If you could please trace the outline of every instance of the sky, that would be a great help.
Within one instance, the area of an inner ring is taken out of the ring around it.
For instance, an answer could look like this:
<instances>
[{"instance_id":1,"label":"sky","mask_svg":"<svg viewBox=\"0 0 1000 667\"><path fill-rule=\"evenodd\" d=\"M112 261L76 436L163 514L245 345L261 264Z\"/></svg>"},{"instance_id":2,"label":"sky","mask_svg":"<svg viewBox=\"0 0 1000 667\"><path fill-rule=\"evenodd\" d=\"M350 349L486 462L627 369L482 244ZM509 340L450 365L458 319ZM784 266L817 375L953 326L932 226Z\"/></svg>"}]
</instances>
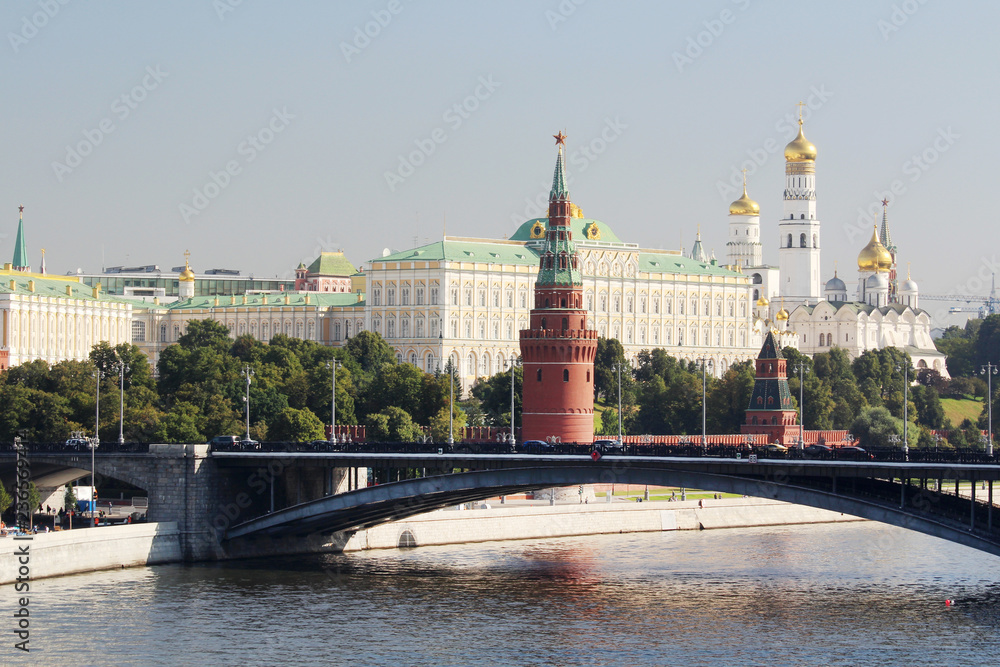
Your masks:
<instances>
[{"instance_id":1,"label":"sky","mask_svg":"<svg viewBox=\"0 0 1000 667\"><path fill-rule=\"evenodd\" d=\"M848 0L841 2L714 0L704 2L576 0L477 2L406 0L341 1L179 0L163 3L5 0L0 7L0 83L5 89L0 142L0 257L12 257L19 205L23 205L28 250L34 269L45 247L48 272L100 271L102 266L157 264L164 269L182 264L187 249L194 269L231 268L261 277L291 277L295 266L325 250L343 250L354 264L451 235L500 239L543 210L555 158L553 133L565 131L571 195L587 216L607 223L622 239L648 248L689 249L700 226L705 246L724 261L729 209L746 166L750 196L760 203L765 262L776 264L785 144L793 138L801 100L807 138L817 146L817 207L822 226L822 274L856 281L856 260L885 198L902 274L909 264L923 295L987 294L1000 257L996 242L997 75L1000 4L987 2ZM922 302L942 322L948 303Z\"/></svg>"}]
</instances>

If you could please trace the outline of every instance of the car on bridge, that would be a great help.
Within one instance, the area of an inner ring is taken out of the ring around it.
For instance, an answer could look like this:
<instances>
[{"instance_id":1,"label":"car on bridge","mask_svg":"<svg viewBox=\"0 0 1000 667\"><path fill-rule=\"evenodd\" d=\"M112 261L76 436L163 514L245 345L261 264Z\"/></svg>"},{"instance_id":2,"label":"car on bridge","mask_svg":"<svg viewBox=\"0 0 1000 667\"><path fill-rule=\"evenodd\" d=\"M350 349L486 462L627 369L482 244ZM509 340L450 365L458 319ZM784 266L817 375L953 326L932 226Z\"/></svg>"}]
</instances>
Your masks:
<instances>
[{"instance_id":1,"label":"car on bridge","mask_svg":"<svg viewBox=\"0 0 1000 667\"><path fill-rule=\"evenodd\" d=\"M834 457L833 448L827 445L818 443L814 443L807 446L801 451L806 458L821 459L829 459Z\"/></svg>"},{"instance_id":2,"label":"car on bridge","mask_svg":"<svg viewBox=\"0 0 1000 667\"><path fill-rule=\"evenodd\" d=\"M769 443L758 448L757 451L758 456L765 458L787 458L789 450L789 448L776 442L774 443Z\"/></svg>"},{"instance_id":3,"label":"car on bridge","mask_svg":"<svg viewBox=\"0 0 1000 667\"><path fill-rule=\"evenodd\" d=\"M593 444L594 449L604 454L619 454L625 452L625 448L623 443L616 439L603 439L599 440L595 440Z\"/></svg>"},{"instance_id":4,"label":"car on bridge","mask_svg":"<svg viewBox=\"0 0 1000 667\"><path fill-rule=\"evenodd\" d=\"M518 449L520 453L538 454L555 453L555 445L539 440L527 440L520 444Z\"/></svg>"},{"instance_id":5,"label":"car on bridge","mask_svg":"<svg viewBox=\"0 0 1000 667\"><path fill-rule=\"evenodd\" d=\"M90 441L85 438L70 438L65 441L65 447L71 449L82 451L88 451L90 447Z\"/></svg>"},{"instance_id":6,"label":"car on bridge","mask_svg":"<svg viewBox=\"0 0 1000 667\"><path fill-rule=\"evenodd\" d=\"M837 459L850 460L870 460L875 459L873 455L869 453L862 447L854 445L848 445L834 448L834 454Z\"/></svg>"}]
</instances>

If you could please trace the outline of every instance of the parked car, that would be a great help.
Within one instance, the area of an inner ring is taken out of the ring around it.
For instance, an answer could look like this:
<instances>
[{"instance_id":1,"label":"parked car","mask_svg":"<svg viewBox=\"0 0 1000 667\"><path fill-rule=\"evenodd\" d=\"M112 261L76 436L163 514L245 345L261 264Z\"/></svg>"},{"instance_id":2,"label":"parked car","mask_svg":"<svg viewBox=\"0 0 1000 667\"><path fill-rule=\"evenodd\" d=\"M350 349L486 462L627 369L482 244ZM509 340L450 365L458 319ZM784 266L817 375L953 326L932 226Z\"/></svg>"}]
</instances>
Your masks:
<instances>
[{"instance_id":1,"label":"parked car","mask_svg":"<svg viewBox=\"0 0 1000 667\"><path fill-rule=\"evenodd\" d=\"M623 453L625 448L623 443L614 439L602 439L594 441L593 445L596 450L604 454L611 453Z\"/></svg>"},{"instance_id":2,"label":"parked car","mask_svg":"<svg viewBox=\"0 0 1000 667\"><path fill-rule=\"evenodd\" d=\"M762 452L766 457L777 458L782 458L786 457L789 450L789 448L778 443L769 443L761 447Z\"/></svg>"},{"instance_id":3,"label":"parked car","mask_svg":"<svg viewBox=\"0 0 1000 667\"><path fill-rule=\"evenodd\" d=\"M71 438L65 441L65 446L68 448L82 451L89 450L90 446L89 440L82 438Z\"/></svg>"},{"instance_id":4,"label":"parked car","mask_svg":"<svg viewBox=\"0 0 1000 667\"><path fill-rule=\"evenodd\" d=\"M850 460L870 460L874 458L873 455L869 454L864 448L854 445L838 447L834 450L836 458Z\"/></svg>"},{"instance_id":5,"label":"parked car","mask_svg":"<svg viewBox=\"0 0 1000 667\"><path fill-rule=\"evenodd\" d=\"M260 442L250 439L241 439L239 442L240 449L245 450L260 449Z\"/></svg>"},{"instance_id":6,"label":"parked car","mask_svg":"<svg viewBox=\"0 0 1000 667\"><path fill-rule=\"evenodd\" d=\"M520 444L520 451L523 453L538 454L549 453L553 453L555 450L554 446L550 443L539 440L527 440Z\"/></svg>"},{"instance_id":7,"label":"parked car","mask_svg":"<svg viewBox=\"0 0 1000 667\"><path fill-rule=\"evenodd\" d=\"M239 436L231 435L224 436L216 436L206 443L211 446L237 446L240 442Z\"/></svg>"},{"instance_id":8,"label":"parked car","mask_svg":"<svg viewBox=\"0 0 1000 667\"><path fill-rule=\"evenodd\" d=\"M830 446L823 444L815 443L806 446L802 451L805 457L810 458L815 458L820 459L833 457L833 450Z\"/></svg>"}]
</instances>

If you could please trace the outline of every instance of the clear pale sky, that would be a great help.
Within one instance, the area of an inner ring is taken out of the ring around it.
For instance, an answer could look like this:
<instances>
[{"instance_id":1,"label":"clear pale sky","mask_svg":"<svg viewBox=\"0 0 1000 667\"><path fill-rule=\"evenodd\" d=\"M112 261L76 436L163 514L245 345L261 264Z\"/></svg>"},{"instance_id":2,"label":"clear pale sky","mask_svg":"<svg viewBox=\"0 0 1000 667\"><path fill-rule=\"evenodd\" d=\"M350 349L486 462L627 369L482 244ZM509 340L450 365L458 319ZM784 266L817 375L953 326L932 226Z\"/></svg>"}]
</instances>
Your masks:
<instances>
[{"instance_id":1,"label":"clear pale sky","mask_svg":"<svg viewBox=\"0 0 1000 667\"><path fill-rule=\"evenodd\" d=\"M24 204L29 256L35 269L43 246L50 273L123 264L181 265L186 248L196 271L225 266L260 276L286 275L323 249L342 249L357 266L383 252L439 238L446 218L448 234L500 238L534 213L527 201L546 194L555 156L552 133L566 131L572 200L627 241L651 247L689 249L700 223L705 245L724 261L728 205L739 192L724 187L750 159L749 194L760 203L766 262L777 263L777 222L781 209L784 145L792 136L797 101L806 101L806 135L817 147L818 212L823 225L823 275L856 280L856 256L872 229L859 214L889 192L892 237L923 294L988 293L990 273L1000 261L996 231L998 67L1000 4L987 2L849 0L845 2L513 0L503 2L184 0L160 3L6 0L0 7L3 113L0 173L0 256L11 261L19 204Z\"/></svg>"}]
</instances>

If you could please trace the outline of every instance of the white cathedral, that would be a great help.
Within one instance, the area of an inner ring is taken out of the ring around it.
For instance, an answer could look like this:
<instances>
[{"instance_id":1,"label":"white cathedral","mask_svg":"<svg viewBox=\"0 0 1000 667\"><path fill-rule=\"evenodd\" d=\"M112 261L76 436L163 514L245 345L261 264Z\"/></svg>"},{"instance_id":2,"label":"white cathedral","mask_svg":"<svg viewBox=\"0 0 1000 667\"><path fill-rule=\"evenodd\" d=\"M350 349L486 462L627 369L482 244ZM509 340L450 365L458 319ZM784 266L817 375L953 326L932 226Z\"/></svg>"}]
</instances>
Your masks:
<instances>
[{"instance_id":1,"label":"white cathedral","mask_svg":"<svg viewBox=\"0 0 1000 667\"><path fill-rule=\"evenodd\" d=\"M870 241L859 253L857 290L852 300L847 284L836 274L820 288L821 225L817 215L815 172L816 147L805 138L800 114L798 135L785 147L786 173L782 217L778 223L778 267L764 265L760 229L760 206L748 196L745 179L743 195L729 206L728 264L750 276L756 307L755 330L776 329L781 335L781 345L792 344L808 356L840 346L854 359L869 350L895 346L908 353L917 369L933 369L948 378L944 355L937 351L930 334L931 322L929 314L918 307L918 287L909 276L900 285L897 280L896 247L892 244L886 212L888 201L884 199L881 232L875 227Z\"/></svg>"}]
</instances>

